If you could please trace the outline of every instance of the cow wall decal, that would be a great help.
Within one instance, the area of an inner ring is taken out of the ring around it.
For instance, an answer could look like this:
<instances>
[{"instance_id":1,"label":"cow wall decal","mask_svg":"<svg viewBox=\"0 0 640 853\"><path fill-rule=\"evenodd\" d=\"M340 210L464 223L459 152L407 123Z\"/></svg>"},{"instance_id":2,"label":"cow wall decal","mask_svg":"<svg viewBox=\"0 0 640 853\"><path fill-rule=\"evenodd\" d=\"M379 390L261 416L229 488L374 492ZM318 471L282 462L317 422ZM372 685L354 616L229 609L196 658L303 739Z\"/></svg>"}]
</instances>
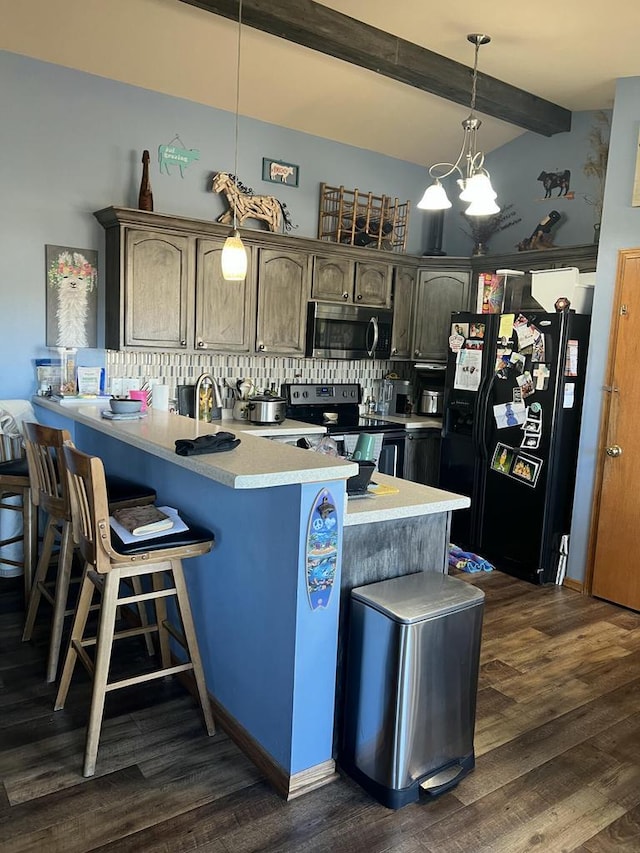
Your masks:
<instances>
[{"instance_id":1,"label":"cow wall decal","mask_svg":"<svg viewBox=\"0 0 640 853\"><path fill-rule=\"evenodd\" d=\"M544 198L550 198L553 190L557 188L558 192L556 197L567 196L570 185L570 170L551 172L542 171L536 180L542 182L545 192Z\"/></svg>"}]
</instances>

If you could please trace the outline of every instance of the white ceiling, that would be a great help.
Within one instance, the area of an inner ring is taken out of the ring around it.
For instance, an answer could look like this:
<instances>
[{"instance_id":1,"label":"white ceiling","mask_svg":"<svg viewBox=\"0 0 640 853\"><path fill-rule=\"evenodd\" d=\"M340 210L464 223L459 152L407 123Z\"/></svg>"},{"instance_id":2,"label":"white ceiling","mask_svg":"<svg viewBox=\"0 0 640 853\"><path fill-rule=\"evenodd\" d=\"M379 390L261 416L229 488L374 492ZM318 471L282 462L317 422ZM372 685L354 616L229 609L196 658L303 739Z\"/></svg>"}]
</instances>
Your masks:
<instances>
[{"instance_id":1,"label":"white ceiling","mask_svg":"<svg viewBox=\"0 0 640 853\"><path fill-rule=\"evenodd\" d=\"M324 0L324 5L465 64L472 66L474 47L465 39L468 32L484 32L492 36L492 43L480 49L478 70L575 111L612 107L615 78L640 75L637 27L639 16L635 0L565 0L549 5L502 0L429 2L425 0ZM232 111L235 107L237 23L173 0L13 0L0 0L0 48ZM469 110L403 84L244 26L242 30L240 90L240 114L422 164L452 158L461 140L460 124ZM479 143L486 152L520 135L521 129L484 116Z\"/></svg>"}]
</instances>

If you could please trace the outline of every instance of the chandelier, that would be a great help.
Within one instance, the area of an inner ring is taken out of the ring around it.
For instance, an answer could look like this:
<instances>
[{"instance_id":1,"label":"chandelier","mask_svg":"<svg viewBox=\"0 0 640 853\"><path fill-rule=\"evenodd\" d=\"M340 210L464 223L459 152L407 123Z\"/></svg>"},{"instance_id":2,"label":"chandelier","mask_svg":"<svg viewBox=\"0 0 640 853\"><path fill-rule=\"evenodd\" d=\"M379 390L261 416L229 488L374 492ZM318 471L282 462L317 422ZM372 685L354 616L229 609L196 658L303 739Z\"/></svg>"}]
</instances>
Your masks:
<instances>
[{"instance_id":1,"label":"chandelier","mask_svg":"<svg viewBox=\"0 0 640 853\"><path fill-rule=\"evenodd\" d=\"M475 45L475 56L473 69L470 114L462 123L464 133L462 147L455 163L436 163L429 168L429 176L435 180L426 190L417 207L424 210L445 210L452 206L441 181L456 172L460 175L457 182L461 190L459 198L470 206L464 212L470 216L486 216L498 213L500 209L495 201L497 196L491 184L489 172L484 168L484 154L476 148L477 133L482 121L475 116L478 55L480 46L491 42L490 36L473 32L467 36L468 41Z\"/></svg>"}]
</instances>

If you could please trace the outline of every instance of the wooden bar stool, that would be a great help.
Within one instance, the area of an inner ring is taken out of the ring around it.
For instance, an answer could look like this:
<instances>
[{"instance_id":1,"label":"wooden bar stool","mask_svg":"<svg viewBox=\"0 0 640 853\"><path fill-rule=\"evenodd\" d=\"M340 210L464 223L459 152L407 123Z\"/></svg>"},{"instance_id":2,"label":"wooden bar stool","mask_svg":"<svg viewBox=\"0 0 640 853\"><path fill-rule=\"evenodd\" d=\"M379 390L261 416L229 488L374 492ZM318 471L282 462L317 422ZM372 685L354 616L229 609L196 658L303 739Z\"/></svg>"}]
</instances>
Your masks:
<instances>
[{"instance_id":1,"label":"wooden bar stool","mask_svg":"<svg viewBox=\"0 0 640 853\"><path fill-rule=\"evenodd\" d=\"M0 435L0 509L20 513L22 520L22 531L18 534L0 539L0 549L10 546L21 541L23 545L23 560L14 559L0 555L0 564L22 569L23 573L26 606L31 588L34 562L37 551L37 513L32 502L28 464L24 454L21 436Z\"/></svg>"},{"instance_id":2,"label":"wooden bar stool","mask_svg":"<svg viewBox=\"0 0 640 853\"><path fill-rule=\"evenodd\" d=\"M70 485L75 537L86 563L69 645L55 703L55 710L63 709L77 657L93 677L93 688L87 732L83 776L93 776L95 769L106 692L186 671L193 671L207 732L211 736L215 731L182 566L182 559L204 554L211 550L214 538L210 531L190 523L187 531L125 545L111 530L104 471L101 459L83 453L72 446L64 446L64 452ZM114 639L158 631L162 668L120 680L109 681L109 670ZM115 628L118 605L155 601L155 623L118 632ZM120 598L121 579L150 576L151 591ZM102 594L97 636L85 636L86 623L95 590ZM171 665L170 636L188 652L189 661ZM177 613L182 622L182 630L168 621L166 598L175 595ZM85 648L96 645L94 660Z\"/></svg>"},{"instance_id":3,"label":"wooden bar stool","mask_svg":"<svg viewBox=\"0 0 640 853\"><path fill-rule=\"evenodd\" d=\"M65 442L72 443L68 431L49 427L34 423L24 422L26 452L33 499L47 515L42 548L38 562L28 606L22 641L31 639L40 601L44 598L53 608L46 681L52 682L56 679L65 616L71 615L75 610L67 608L73 553L72 518L65 464L62 449ZM116 508L153 503L157 495L153 489L119 477L108 477L107 482L110 508ZM60 543L57 561L52 561L56 541ZM142 605L139 609L140 618L146 621L146 612ZM153 654L153 646L149 637L148 652ZM47 580L50 570L56 574L52 580Z\"/></svg>"}]
</instances>

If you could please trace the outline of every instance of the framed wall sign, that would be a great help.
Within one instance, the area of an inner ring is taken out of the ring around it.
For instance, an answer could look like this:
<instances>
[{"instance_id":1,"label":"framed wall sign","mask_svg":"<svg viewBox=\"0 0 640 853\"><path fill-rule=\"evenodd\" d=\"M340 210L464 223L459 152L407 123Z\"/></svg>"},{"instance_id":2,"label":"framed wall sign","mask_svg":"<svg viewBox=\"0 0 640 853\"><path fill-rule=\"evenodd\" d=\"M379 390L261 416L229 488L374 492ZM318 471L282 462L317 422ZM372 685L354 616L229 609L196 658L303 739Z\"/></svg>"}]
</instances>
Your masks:
<instances>
[{"instance_id":1,"label":"framed wall sign","mask_svg":"<svg viewBox=\"0 0 640 853\"><path fill-rule=\"evenodd\" d=\"M50 245L45 245L46 265L46 345L52 347L66 347L73 348L97 346L97 265L98 255L96 250Z\"/></svg>"},{"instance_id":2,"label":"framed wall sign","mask_svg":"<svg viewBox=\"0 0 640 853\"><path fill-rule=\"evenodd\" d=\"M299 183L299 166L270 158L263 158L262 179L266 181L284 184L294 187L298 187Z\"/></svg>"}]
</instances>

